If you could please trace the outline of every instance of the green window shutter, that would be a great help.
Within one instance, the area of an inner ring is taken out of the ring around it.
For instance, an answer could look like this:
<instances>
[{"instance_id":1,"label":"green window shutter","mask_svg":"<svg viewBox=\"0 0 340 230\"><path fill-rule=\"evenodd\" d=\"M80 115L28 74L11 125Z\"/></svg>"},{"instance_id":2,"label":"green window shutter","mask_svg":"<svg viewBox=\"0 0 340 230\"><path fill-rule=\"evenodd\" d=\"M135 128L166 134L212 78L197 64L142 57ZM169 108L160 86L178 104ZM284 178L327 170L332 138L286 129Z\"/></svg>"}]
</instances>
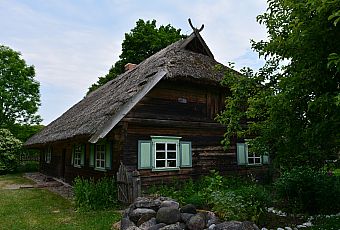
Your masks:
<instances>
[{"instance_id":1,"label":"green window shutter","mask_svg":"<svg viewBox=\"0 0 340 230\"><path fill-rule=\"evenodd\" d=\"M89 165L90 167L94 167L94 163L95 149L95 144L92 144L91 142L90 147L90 154Z\"/></svg>"},{"instance_id":2,"label":"green window shutter","mask_svg":"<svg viewBox=\"0 0 340 230\"><path fill-rule=\"evenodd\" d=\"M82 144L81 147L81 166L84 166L85 162L86 145L84 144Z\"/></svg>"},{"instance_id":3,"label":"green window shutter","mask_svg":"<svg viewBox=\"0 0 340 230\"><path fill-rule=\"evenodd\" d=\"M262 155L262 164L269 164L269 155Z\"/></svg>"},{"instance_id":4,"label":"green window shutter","mask_svg":"<svg viewBox=\"0 0 340 230\"><path fill-rule=\"evenodd\" d=\"M247 163L247 147L245 143L237 143L237 161L238 165L246 165Z\"/></svg>"},{"instance_id":5,"label":"green window shutter","mask_svg":"<svg viewBox=\"0 0 340 230\"><path fill-rule=\"evenodd\" d=\"M111 142L108 142L104 145L106 146L105 149L105 168L107 169L111 169L112 163L112 146Z\"/></svg>"},{"instance_id":6,"label":"green window shutter","mask_svg":"<svg viewBox=\"0 0 340 230\"><path fill-rule=\"evenodd\" d=\"M74 165L74 155L75 149L75 145L73 145L72 148L71 162L71 165Z\"/></svg>"},{"instance_id":7,"label":"green window shutter","mask_svg":"<svg viewBox=\"0 0 340 230\"><path fill-rule=\"evenodd\" d=\"M192 167L192 153L191 142L180 142L180 167Z\"/></svg>"},{"instance_id":8,"label":"green window shutter","mask_svg":"<svg viewBox=\"0 0 340 230\"><path fill-rule=\"evenodd\" d=\"M151 169L153 164L152 149L152 142L150 141L145 140L141 140L139 141L138 142L138 169Z\"/></svg>"}]
</instances>

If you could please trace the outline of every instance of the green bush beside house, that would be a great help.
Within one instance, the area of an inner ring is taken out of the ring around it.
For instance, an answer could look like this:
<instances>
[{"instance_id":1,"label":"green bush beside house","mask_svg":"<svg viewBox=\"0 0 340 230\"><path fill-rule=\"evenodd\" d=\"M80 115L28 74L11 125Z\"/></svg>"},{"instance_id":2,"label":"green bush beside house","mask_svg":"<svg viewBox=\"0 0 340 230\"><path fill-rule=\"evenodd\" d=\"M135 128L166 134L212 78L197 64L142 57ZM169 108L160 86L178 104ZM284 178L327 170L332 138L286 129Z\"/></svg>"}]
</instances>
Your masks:
<instances>
[{"instance_id":1,"label":"green bush beside house","mask_svg":"<svg viewBox=\"0 0 340 230\"><path fill-rule=\"evenodd\" d=\"M4 174L8 173L13 172L17 169L18 163L18 157L22 148L22 142L13 136L11 132L9 130L5 129L0 129L0 174Z\"/></svg>"}]
</instances>

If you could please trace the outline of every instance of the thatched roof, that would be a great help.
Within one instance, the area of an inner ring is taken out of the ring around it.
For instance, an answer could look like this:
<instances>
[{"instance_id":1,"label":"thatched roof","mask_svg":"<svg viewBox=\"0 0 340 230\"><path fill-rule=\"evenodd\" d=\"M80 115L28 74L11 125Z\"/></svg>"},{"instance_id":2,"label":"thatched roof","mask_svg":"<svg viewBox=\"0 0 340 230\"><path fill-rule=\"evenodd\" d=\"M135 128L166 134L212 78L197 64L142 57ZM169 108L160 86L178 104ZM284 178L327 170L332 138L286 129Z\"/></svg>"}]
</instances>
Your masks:
<instances>
[{"instance_id":1,"label":"thatched roof","mask_svg":"<svg viewBox=\"0 0 340 230\"><path fill-rule=\"evenodd\" d=\"M105 136L155 85L162 79L172 79L189 80L205 84L214 85L218 85L223 76L223 72L214 70L214 66L218 63L214 60L211 52L199 34L200 33L193 33L188 37L172 44L145 60L134 68L120 75L95 91L91 93L38 133L29 139L24 145L32 147L58 141L70 139L78 136L87 137L90 142L94 143Z\"/></svg>"}]
</instances>

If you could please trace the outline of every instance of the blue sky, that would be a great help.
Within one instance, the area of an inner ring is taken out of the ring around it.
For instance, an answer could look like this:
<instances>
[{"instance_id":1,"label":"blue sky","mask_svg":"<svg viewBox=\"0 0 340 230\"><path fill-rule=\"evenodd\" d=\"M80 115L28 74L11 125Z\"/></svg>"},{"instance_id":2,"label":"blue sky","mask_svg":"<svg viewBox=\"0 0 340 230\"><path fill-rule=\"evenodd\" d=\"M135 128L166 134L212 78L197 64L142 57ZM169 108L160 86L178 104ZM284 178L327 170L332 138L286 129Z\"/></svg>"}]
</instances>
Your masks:
<instances>
[{"instance_id":1,"label":"blue sky","mask_svg":"<svg viewBox=\"0 0 340 230\"><path fill-rule=\"evenodd\" d=\"M266 29L256 22L256 16L264 12L266 8L266 0L199 0L195 1L189 0L139 0L24 0L20 1L12 0L0 0L0 43L21 52L28 65L35 65L36 79L40 82L41 104L39 111L45 125L49 123L58 117L74 104L83 98L89 86L97 80L99 76L105 75L113 64L117 61L121 51L121 44L124 38L124 34L132 29L138 19L150 20L155 19L158 25L165 25L170 24L177 28L181 28L183 33L188 34L192 31L187 21L189 17L198 28L204 23L205 27L201 33L203 37L215 56L216 60L224 64L233 61L238 69L244 66L259 68L263 62L258 59L258 55L251 51L250 39L258 40L266 38Z\"/></svg>"}]
</instances>

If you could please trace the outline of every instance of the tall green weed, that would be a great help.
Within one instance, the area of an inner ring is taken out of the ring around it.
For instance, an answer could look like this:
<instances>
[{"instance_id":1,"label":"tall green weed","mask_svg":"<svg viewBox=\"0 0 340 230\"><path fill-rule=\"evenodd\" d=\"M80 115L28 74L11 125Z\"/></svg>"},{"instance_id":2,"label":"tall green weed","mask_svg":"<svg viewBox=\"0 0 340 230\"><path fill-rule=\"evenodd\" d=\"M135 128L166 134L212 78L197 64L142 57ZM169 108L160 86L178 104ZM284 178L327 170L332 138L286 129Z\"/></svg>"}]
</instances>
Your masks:
<instances>
[{"instance_id":1,"label":"tall green weed","mask_svg":"<svg viewBox=\"0 0 340 230\"><path fill-rule=\"evenodd\" d=\"M96 181L92 178L88 179L77 177L74 181L74 191L76 207L81 210L87 211L88 210L93 210L106 209L114 207L118 205L117 196L117 187L114 178L105 177L100 179Z\"/></svg>"}]
</instances>

